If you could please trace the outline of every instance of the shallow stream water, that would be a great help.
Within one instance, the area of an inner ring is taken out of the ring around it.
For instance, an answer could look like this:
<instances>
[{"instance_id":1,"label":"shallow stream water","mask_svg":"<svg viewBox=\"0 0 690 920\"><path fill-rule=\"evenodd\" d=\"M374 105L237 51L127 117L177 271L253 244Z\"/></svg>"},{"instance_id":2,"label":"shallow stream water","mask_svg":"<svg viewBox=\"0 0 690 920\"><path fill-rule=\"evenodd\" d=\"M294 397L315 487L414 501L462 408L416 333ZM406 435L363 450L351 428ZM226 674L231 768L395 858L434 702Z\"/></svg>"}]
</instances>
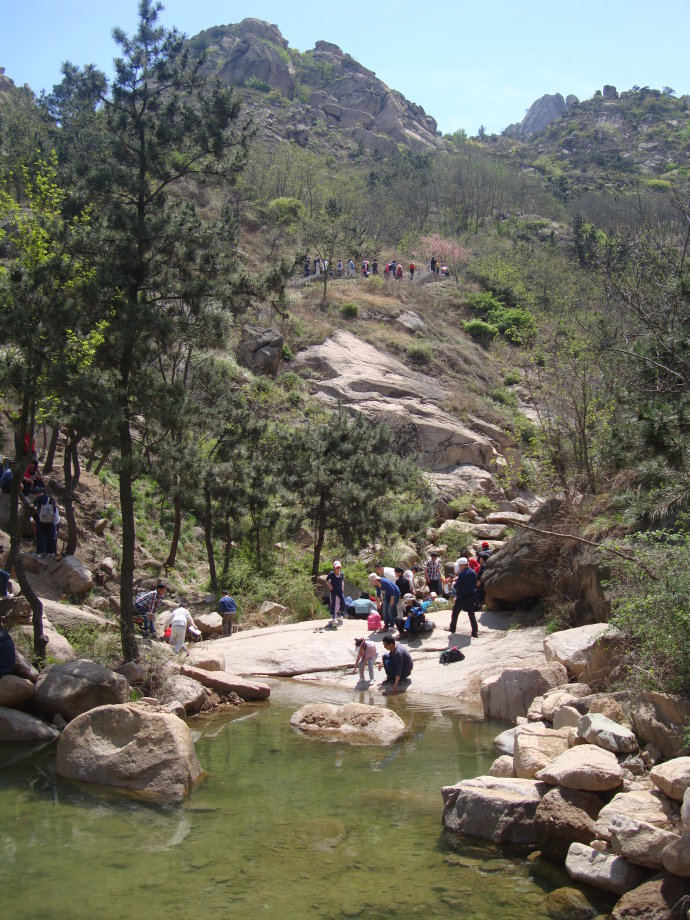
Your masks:
<instances>
[{"instance_id":1,"label":"shallow stream water","mask_svg":"<svg viewBox=\"0 0 690 920\"><path fill-rule=\"evenodd\" d=\"M0 770L0 873L4 917L16 920L175 920L179 918L323 918L329 920L352 918L462 918L466 920L540 920L548 917L546 898L552 889L571 884L564 872L543 861L529 863L524 856L446 836L441 825L441 787L487 771L495 755L492 739L505 726L469 719L447 699L400 696L386 701L411 725L407 739L387 748L318 742L296 734L289 724L290 713L309 700L346 701L341 691L286 681L274 681L271 703L242 708L238 713L190 722L200 763L209 775L180 808L157 808L85 791L55 778L53 753L44 752ZM363 693L360 701L382 703L381 695Z\"/></svg>"}]
</instances>

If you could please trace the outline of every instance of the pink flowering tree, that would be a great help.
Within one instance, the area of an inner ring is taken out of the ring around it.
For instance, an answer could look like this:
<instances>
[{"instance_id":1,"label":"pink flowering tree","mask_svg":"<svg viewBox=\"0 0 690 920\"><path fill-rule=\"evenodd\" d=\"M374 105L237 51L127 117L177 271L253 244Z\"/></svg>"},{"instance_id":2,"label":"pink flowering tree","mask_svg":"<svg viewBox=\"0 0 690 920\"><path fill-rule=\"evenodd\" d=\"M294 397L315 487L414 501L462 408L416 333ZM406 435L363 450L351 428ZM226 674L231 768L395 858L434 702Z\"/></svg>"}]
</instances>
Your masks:
<instances>
[{"instance_id":1,"label":"pink flowering tree","mask_svg":"<svg viewBox=\"0 0 690 920\"><path fill-rule=\"evenodd\" d=\"M435 256L437 262L448 267L457 284L459 272L470 256L470 251L455 240L445 239L435 233L421 237L420 242L423 251L430 258Z\"/></svg>"}]
</instances>

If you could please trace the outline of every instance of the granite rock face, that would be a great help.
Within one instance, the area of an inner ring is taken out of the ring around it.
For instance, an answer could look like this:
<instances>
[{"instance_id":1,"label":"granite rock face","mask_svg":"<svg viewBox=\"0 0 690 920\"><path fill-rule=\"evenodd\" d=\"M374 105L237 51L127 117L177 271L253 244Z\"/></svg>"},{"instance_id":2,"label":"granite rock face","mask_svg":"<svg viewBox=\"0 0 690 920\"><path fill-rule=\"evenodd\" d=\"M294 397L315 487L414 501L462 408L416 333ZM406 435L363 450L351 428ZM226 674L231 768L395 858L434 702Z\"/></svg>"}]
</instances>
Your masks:
<instances>
[{"instance_id":1,"label":"granite rock face","mask_svg":"<svg viewBox=\"0 0 690 920\"><path fill-rule=\"evenodd\" d=\"M447 830L466 836L488 839L497 844L533 844L535 840L534 818L541 799L548 788L535 780L481 776L442 789L444 803L443 822Z\"/></svg>"},{"instance_id":2,"label":"granite rock face","mask_svg":"<svg viewBox=\"0 0 690 920\"><path fill-rule=\"evenodd\" d=\"M509 137L532 136L542 134L550 124L558 119L570 107L578 102L577 97L571 94L565 99L559 92L555 94L546 94L534 102L529 108L522 121L508 126L503 133Z\"/></svg>"}]
</instances>

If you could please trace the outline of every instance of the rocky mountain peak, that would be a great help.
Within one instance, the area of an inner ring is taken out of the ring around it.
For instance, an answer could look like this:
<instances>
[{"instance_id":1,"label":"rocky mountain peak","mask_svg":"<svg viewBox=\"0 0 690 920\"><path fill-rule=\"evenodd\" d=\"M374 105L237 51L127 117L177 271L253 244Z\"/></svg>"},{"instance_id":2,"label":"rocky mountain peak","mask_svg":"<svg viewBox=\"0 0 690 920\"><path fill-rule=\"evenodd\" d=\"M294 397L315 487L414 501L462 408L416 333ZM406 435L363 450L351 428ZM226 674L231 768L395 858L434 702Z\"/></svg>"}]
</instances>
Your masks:
<instances>
[{"instance_id":1,"label":"rocky mountain peak","mask_svg":"<svg viewBox=\"0 0 690 920\"><path fill-rule=\"evenodd\" d=\"M560 117L566 110L579 101L577 97L571 94L566 99L559 93L554 94L546 94L532 104L521 122L509 125L503 133L509 137L535 136L543 133L549 125Z\"/></svg>"},{"instance_id":2,"label":"rocky mountain peak","mask_svg":"<svg viewBox=\"0 0 690 920\"><path fill-rule=\"evenodd\" d=\"M326 41L317 41L313 49L302 53L290 48L277 26L250 17L237 24L210 28L189 40L193 51L205 53L207 71L218 74L223 82L241 87L246 94L249 107L254 109L259 127L266 126L274 136L282 134L306 147L318 125L337 128L340 142L360 145L365 149L384 154L395 152L399 143L417 148L434 147L440 144L436 121L420 107L389 87L337 45ZM278 91L284 98L282 105L267 107L261 95Z\"/></svg>"}]
</instances>

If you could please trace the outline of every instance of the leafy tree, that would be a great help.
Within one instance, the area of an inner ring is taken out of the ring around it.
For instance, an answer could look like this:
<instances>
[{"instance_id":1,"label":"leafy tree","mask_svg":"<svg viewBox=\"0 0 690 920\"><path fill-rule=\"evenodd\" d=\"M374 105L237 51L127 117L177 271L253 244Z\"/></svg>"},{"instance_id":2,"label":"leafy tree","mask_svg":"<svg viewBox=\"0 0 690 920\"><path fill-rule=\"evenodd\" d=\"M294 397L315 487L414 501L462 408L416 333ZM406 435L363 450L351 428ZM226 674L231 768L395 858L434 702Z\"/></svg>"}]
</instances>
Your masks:
<instances>
[{"instance_id":1,"label":"leafy tree","mask_svg":"<svg viewBox=\"0 0 690 920\"><path fill-rule=\"evenodd\" d=\"M435 233L421 237L420 243L425 253L428 253L430 257L435 257L438 262L447 266L458 284L459 274L469 256L469 250L453 239L444 239Z\"/></svg>"},{"instance_id":2,"label":"leafy tree","mask_svg":"<svg viewBox=\"0 0 690 920\"><path fill-rule=\"evenodd\" d=\"M92 364L94 348L103 340L104 325L98 323L91 329L85 329L78 305L81 293L90 286L93 276L92 266L80 256L89 226L88 214L83 213L67 221L62 215L65 194L56 183L56 164L54 159L38 162L33 179L24 169L23 185L27 198L25 208L6 191L0 189L0 218L7 228L0 232L12 245L12 257L0 269L0 339L4 344L0 383L10 399L5 407L16 435L15 472L10 499L10 553L8 568L14 566L22 590L31 605L33 614L34 648L39 658L44 656L46 643L42 627L42 605L26 577L20 554L20 539L23 528L20 524L19 485L24 467L28 459L24 449L25 433L31 444L37 419L44 413L50 413L58 400Z\"/></svg>"},{"instance_id":3,"label":"leafy tree","mask_svg":"<svg viewBox=\"0 0 690 920\"><path fill-rule=\"evenodd\" d=\"M341 541L346 549L353 549L381 534L387 525L393 530L392 524L383 517L382 508L389 494L403 483L401 463L391 451L389 430L385 427L373 425L360 414L351 419L341 411L325 423L296 430L286 444L283 459L283 485L289 500L287 511L295 528L306 522L314 532L314 547L312 564L312 578L315 583L319 573L320 559L326 534Z\"/></svg>"},{"instance_id":4,"label":"leafy tree","mask_svg":"<svg viewBox=\"0 0 690 920\"><path fill-rule=\"evenodd\" d=\"M99 363L109 382L116 425L120 501L123 524L120 603L123 653L129 660L137 655L133 623L132 583L134 572L135 527L132 482L141 465L141 442L151 405L157 403L158 415L171 390L156 376L155 362L185 329L188 308L199 314L212 307L211 294L221 306L239 308L242 296L227 285L235 252L235 226L228 213L222 211L213 223L203 220L191 198L179 195L182 186L232 180L242 165L248 136L248 125L239 123L239 104L228 90L204 76L199 61L193 61L181 35L157 25L160 4L140 0L138 31L130 38L117 28L113 34L121 51L112 85L92 67L80 71L66 66L64 83L56 90L61 109L83 111L87 98L102 127L100 155L82 178L99 220L100 273L99 282L108 300L103 309L112 314L111 333L99 352Z\"/></svg>"}]
</instances>

